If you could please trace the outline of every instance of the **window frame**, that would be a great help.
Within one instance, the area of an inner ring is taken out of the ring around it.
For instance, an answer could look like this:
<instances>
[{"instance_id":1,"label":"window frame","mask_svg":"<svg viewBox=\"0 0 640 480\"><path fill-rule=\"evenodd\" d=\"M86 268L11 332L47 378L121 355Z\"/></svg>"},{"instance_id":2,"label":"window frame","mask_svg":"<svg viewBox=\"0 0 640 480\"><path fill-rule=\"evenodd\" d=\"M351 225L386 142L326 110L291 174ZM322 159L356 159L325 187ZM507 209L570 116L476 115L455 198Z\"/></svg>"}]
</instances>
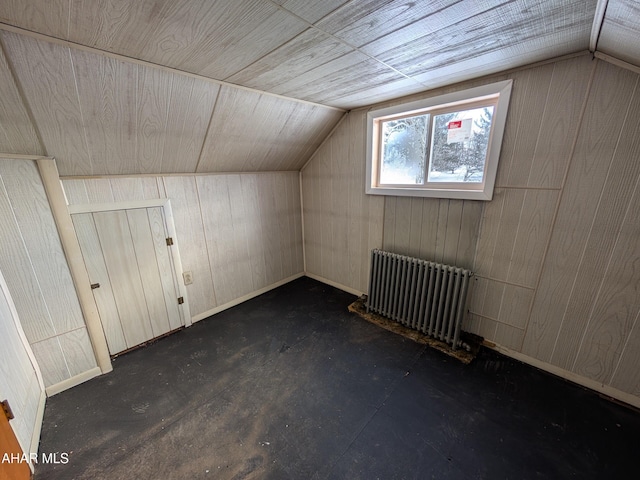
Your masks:
<instances>
[{"instance_id":1,"label":"window frame","mask_svg":"<svg viewBox=\"0 0 640 480\"><path fill-rule=\"evenodd\" d=\"M366 160L366 194L408 196L480 200L488 201L492 199L500 152L513 80L507 80L469 89L369 111L367 115ZM482 182L427 182L428 168L431 158L431 153L425 160L425 185L380 184L379 179L381 164L381 147L380 124L385 120L405 117L421 114L429 114L429 126L428 151L431 152L432 144L432 126L434 116L448 111L469 109L482 104L495 103L492 119L492 125Z\"/></svg>"}]
</instances>

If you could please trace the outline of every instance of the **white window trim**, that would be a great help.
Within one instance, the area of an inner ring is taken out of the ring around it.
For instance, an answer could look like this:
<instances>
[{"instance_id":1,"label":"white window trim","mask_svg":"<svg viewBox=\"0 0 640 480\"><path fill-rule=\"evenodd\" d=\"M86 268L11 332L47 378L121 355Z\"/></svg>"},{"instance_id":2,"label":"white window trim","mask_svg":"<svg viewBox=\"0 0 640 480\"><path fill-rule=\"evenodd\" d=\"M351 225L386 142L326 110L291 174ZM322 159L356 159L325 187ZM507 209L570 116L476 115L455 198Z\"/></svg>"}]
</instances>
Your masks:
<instances>
[{"instance_id":1,"label":"white window trim","mask_svg":"<svg viewBox=\"0 0 640 480\"><path fill-rule=\"evenodd\" d=\"M366 193L377 195L428 197L479 200L487 201L492 199L509 102L512 85L512 79L495 83L403 104L370 111L367 115L366 164ZM484 97L491 97L499 95L492 119L492 134L482 183L474 184L465 184L463 189L450 183L440 185L436 187L422 186L401 186L377 185L377 166L378 158L374 159L373 136L373 130L374 120L380 117L427 109L466 103Z\"/></svg>"}]
</instances>

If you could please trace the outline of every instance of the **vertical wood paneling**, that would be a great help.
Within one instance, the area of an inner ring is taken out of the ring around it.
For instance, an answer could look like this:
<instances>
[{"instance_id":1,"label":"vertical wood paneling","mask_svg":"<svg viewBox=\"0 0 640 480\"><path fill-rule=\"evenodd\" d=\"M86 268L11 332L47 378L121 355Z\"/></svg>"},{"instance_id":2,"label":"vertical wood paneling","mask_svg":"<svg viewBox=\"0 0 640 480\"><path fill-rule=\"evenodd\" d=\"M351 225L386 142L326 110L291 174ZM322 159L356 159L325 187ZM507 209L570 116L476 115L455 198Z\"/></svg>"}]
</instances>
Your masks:
<instances>
[{"instance_id":1,"label":"vertical wood paneling","mask_svg":"<svg viewBox=\"0 0 640 480\"><path fill-rule=\"evenodd\" d=\"M70 378L70 375L58 337L53 337L36 343L31 344L32 349L40 367L45 387L56 384Z\"/></svg>"},{"instance_id":2,"label":"vertical wood paneling","mask_svg":"<svg viewBox=\"0 0 640 480\"><path fill-rule=\"evenodd\" d=\"M615 247L612 253L608 267L604 273L593 310L578 352L574 368L575 372L603 383L610 382L631 331L637 320L640 307L640 237L640 217L637 213L640 209L640 191L637 180L635 188L628 206L627 215L617 236ZM640 153L636 147L635 154Z\"/></svg>"},{"instance_id":3,"label":"vertical wood paneling","mask_svg":"<svg viewBox=\"0 0 640 480\"><path fill-rule=\"evenodd\" d=\"M516 284L535 287L540 272L544 251L549 238L553 217L557 204L559 192L547 190L527 190L524 196L510 260L506 281Z\"/></svg>"},{"instance_id":4,"label":"vertical wood paneling","mask_svg":"<svg viewBox=\"0 0 640 480\"><path fill-rule=\"evenodd\" d=\"M83 117L77 92L71 53L69 49L58 45L42 42L20 35L2 32L1 36L7 48L7 54L19 80L35 122L47 152L63 160L60 164L60 172L64 175L80 175L93 173L93 164L83 128ZM90 78L94 75L94 71L89 71Z\"/></svg>"},{"instance_id":5,"label":"vertical wood paneling","mask_svg":"<svg viewBox=\"0 0 640 480\"><path fill-rule=\"evenodd\" d=\"M111 282L100 246L100 242L91 213L73 215L72 219L89 277L92 284L99 283L101 288L93 290L93 294L110 352L120 352L128 348L116 305Z\"/></svg>"},{"instance_id":6,"label":"vertical wood paneling","mask_svg":"<svg viewBox=\"0 0 640 480\"><path fill-rule=\"evenodd\" d=\"M68 205L77 204L84 204L89 203L89 199L84 179L71 179L67 180L61 180L66 200Z\"/></svg>"},{"instance_id":7,"label":"vertical wood paneling","mask_svg":"<svg viewBox=\"0 0 640 480\"><path fill-rule=\"evenodd\" d=\"M241 279L234 265L236 259L233 241L233 227L231 217L231 208L228 190L225 177L219 176L209 176L205 177L196 177L200 205L207 205L202 210L203 227L209 254L210 267L217 300L221 305L233 299L233 291L241 289Z\"/></svg>"},{"instance_id":8,"label":"vertical wood paneling","mask_svg":"<svg viewBox=\"0 0 640 480\"><path fill-rule=\"evenodd\" d=\"M34 126L21 97L3 50L0 36L0 152L7 153L41 155L45 153L38 137Z\"/></svg>"},{"instance_id":9,"label":"vertical wood paneling","mask_svg":"<svg viewBox=\"0 0 640 480\"><path fill-rule=\"evenodd\" d=\"M527 182L528 186L537 187L560 188L570 157L572 145L579 125L580 112L583 106L586 90L591 76L592 60L588 55L555 63L545 104L545 110L543 115Z\"/></svg>"},{"instance_id":10,"label":"vertical wood paneling","mask_svg":"<svg viewBox=\"0 0 640 480\"><path fill-rule=\"evenodd\" d=\"M122 202L146 199L142 187L142 178L138 177L124 177L122 178L111 178L107 179L110 185L113 196L113 202Z\"/></svg>"},{"instance_id":11,"label":"vertical wood paneling","mask_svg":"<svg viewBox=\"0 0 640 480\"><path fill-rule=\"evenodd\" d=\"M75 330L65 333L57 337L59 340L61 348L64 354L66 364L71 377L81 374L97 366L96 365L95 355L86 328L80 328Z\"/></svg>"},{"instance_id":12,"label":"vertical wood paneling","mask_svg":"<svg viewBox=\"0 0 640 480\"><path fill-rule=\"evenodd\" d=\"M348 177L348 164L344 160L349 150L349 132L344 129L339 129L330 143L331 153L331 169L332 175L330 196L331 194L330 214L333 219L331 242L333 272L336 278L347 279L349 272L348 245L348 219L345 207L348 201L347 189L350 185Z\"/></svg>"},{"instance_id":13,"label":"vertical wood paneling","mask_svg":"<svg viewBox=\"0 0 640 480\"><path fill-rule=\"evenodd\" d=\"M522 99L522 111L517 127L516 140L513 144L513 151L508 153L512 155L509 174L504 185L515 186L523 186L527 185L542 125L542 121L544 114L554 69L554 64L550 64L537 68L531 69L529 73L526 93Z\"/></svg>"},{"instance_id":14,"label":"vertical wood paneling","mask_svg":"<svg viewBox=\"0 0 640 480\"><path fill-rule=\"evenodd\" d=\"M3 397L11 399L11 403L14 414L13 427L23 451L30 451L33 433L41 426L37 423L37 412L40 405L40 398L42 391L40 380L36 371L38 367L33 361L20 326L20 321L5 280L0 271L0 350L2 351L3 359L0 365L0 391Z\"/></svg>"},{"instance_id":15,"label":"vertical wood paneling","mask_svg":"<svg viewBox=\"0 0 640 480\"><path fill-rule=\"evenodd\" d=\"M198 172L220 171L259 171L300 168L311 153L342 115L340 112L244 90L223 86L220 90L198 166Z\"/></svg>"},{"instance_id":16,"label":"vertical wood paneling","mask_svg":"<svg viewBox=\"0 0 640 480\"><path fill-rule=\"evenodd\" d=\"M368 265L371 248L382 248L383 238L382 225L386 198L364 195L364 150L365 112L354 112L340 124L332 136L318 151L302 172L303 192L305 196L304 210L306 259L308 272L362 292L368 289ZM340 196L342 204L339 209L333 198L333 192L340 190L350 190L348 195ZM358 210L344 209L345 205L359 205ZM349 267L338 266L340 261Z\"/></svg>"},{"instance_id":17,"label":"vertical wood paneling","mask_svg":"<svg viewBox=\"0 0 640 480\"><path fill-rule=\"evenodd\" d=\"M304 233L306 271L319 274L321 261L320 234L320 204L319 197L320 183L318 175L319 162L314 159L305 169L302 174L303 184L302 190L305 197L304 206Z\"/></svg>"},{"instance_id":18,"label":"vertical wood paneling","mask_svg":"<svg viewBox=\"0 0 640 480\"><path fill-rule=\"evenodd\" d=\"M138 173L139 169L136 163L136 121L138 113L136 106L136 87L138 80L138 68L135 64L127 63L108 57L72 49L71 53L76 71L75 80L77 84L79 100L82 106L86 135L91 148L93 162L97 165L108 165L108 172L112 174Z\"/></svg>"},{"instance_id":19,"label":"vertical wood paneling","mask_svg":"<svg viewBox=\"0 0 640 480\"><path fill-rule=\"evenodd\" d=\"M10 289L25 333L43 373L44 386L50 386L96 367L96 361L87 333L77 296L60 242L56 227L35 161L7 159L0 161L0 217L2 225L0 236L3 247L0 251L0 267Z\"/></svg>"},{"instance_id":20,"label":"vertical wood paneling","mask_svg":"<svg viewBox=\"0 0 640 480\"><path fill-rule=\"evenodd\" d=\"M195 172L213 110L215 101L219 91L219 86L196 79L179 75L172 75L172 83L171 96L169 100L168 113L162 156L161 173Z\"/></svg>"},{"instance_id":21,"label":"vertical wood paneling","mask_svg":"<svg viewBox=\"0 0 640 480\"><path fill-rule=\"evenodd\" d=\"M16 222L7 192L3 184L0 184L0 219L2 219L2 228L0 228L0 241L3 246L0 252L0 268L8 284L26 336L31 344L38 341L54 336L56 332L46 306L41 288L37 281L31 260L22 240L22 234ZM0 161L0 167L4 167L6 161Z\"/></svg>"},{"instance_id":22,"label":"vertical wood paneling","mask_svg":"<svg viewBox=\"0 0 640 480\"><path fill-rule=\"evenodd\" d=\"M136 264L138 268L148 312L152 334L151 338L158 337L171 330L164 294L164 283L161 278L156 255L156 244L166 238L163 234L160 239L153 238L147 209L134 209L125 211L135 254ZM156 210L156 216L161 215L159 207L152 210ZM172 303L176 303L177 295ZM167 248L165 239L165 250Z\"/></svg>"},{"instance_id":23,"label":"vertical wood paneling","mask_svg":"<svg viewBox=\"0 0 640 480\"><path fill-rule=\"evenodd\" d=\"M97 212L93 214L97 232L100 239L103 253L120 318L127 346L131 347L140 344L153 337L152 327L145 299L144 287L139 273L135 250L131 241L131 234L126 212L122 211L112 211L108 212Z\"/></svg>"},{"instance_id":24,"label":"vertical wood paneling","mask_svg":"<svg viewBox=\"0 0 640 480\"><path fill-rule=\"evenodd\" d=\"M500 224L495 242L493 259L489 275L493 278L501 280L506 280L508 274L519 224L526 191L518 189L507 189L505 193L505 197L500 219Z\"/></svg>"},{"instance_id":25,"label":"vertical wood paneling","mask_svg":"<svg viewBox=\"0 0 640 480\"><path fill-rule=\"evenodd\" d=\"M348 169L346 174L349 182L347 187L348 201L347 213L349 226L347 239L348 243L348 256L349 268L348 285L352 285L359 290L362 283L363 262L359 256L362 250L362 232L367 227L366 214L363 210L365 202L362 193L364 186L364 178L362 166L359 162L346 162ZM345 120L349 128L347 158L351 158L360 153L361 149L361 135L356 135L359 125L360 115L350 113Z\"/></svg>"},{"instance_id":26,"label":"vertical wood paneling","mask_svg":"<svg viewBox=\"0 0 640 480\"><path fill-rule=\"evenodd\" d=\"M261 220L259 215L260 201L257 189L257 175L242 175L240 180L241 186L241 194L244 200L245 209L247 221L245 225L246 241L249 254L249 262L254 289L262 288L268 284L266 277L264 252L262 246L262 233Z\"/></svg>"},{"instance_id":27,"label":"vertical wood paneling","mask_svg":"<svg viewBox=\"0 0 640 480\"><path fill-rule=\"evenodd\" d=\"M456 265L457 254L460 234L462 227L461 219L462 221L463 201L461 200L449 200L445 226L444 245L442 263L452 265Z\"/></svg>"},{"instance_id":28,"label":"vertical wood paneling","mask_svg":"<svg viewBox=\"0 0 640 480\"><path fill-rule=\"evenodd\" d=\"M136 100L136 122L135 126L136 136L135 155L138 165L138 173L156 173L161 172L164 140L166 132L169 112L169 101L171 97L173 75L157 69L141 66L137 66L137 86L135 94Z\"/></svg>"},{"instance_id":29,"label":"vertical wood paneling","mask_svg":"<svg viewBox=\"0 0 640 480\"><path fill-rule=\"evenodd\" d=\"M440 200L433 198L425 198L423 200L421 237L420 244L420 258L436 260L436 245L438 234L438 223Z\"/></svg>"},{"instance_id":30,"label":"vertical wood paneling","mask_svg":"<svg viewBox=\"0 0 640 480\"><path fill-rule=\"evenodd\" d=\"M640 396L640 369L636 368L640 360L640 309L636 315L631 331L626 340L622 354L615 371L612 376L610 384L615 388L629 392L636 396Z\"/></svg>"},{"instance_id":31,"label":"vertical wood paneling","mask_svg":"<svg viewBox=\"0 0 640 480\"><path fill-rule=\"evenodd\" d=\"M632 93L637 83L637 75L600 62L597 68L594 83L564 190L549 248L523 347L524 353L546 361L550 361L558 333L566 314L566 310L576 279L576 275L600 197L625 118L620 112L628 112ZM587 303L593 299L584 299Z\"/></svg>"},{"instance_id":32,"label":"vertical wood paneling","mask_svg":"<svg viewBox=\"0 0 640 480\"><path fill-rule=\"evenodd\" d=\"M158 207L147 209L148 220L151 231L151 235L159 272L162 291L164 294L164 306L167 313L170 331L179 328L182 324L177 301L178 295L176 283L176 274L173 268L173 260L170 256L166 242L167 234L165 226L165 221L162 209Z\"/></svg>"},{"instance_id":33,"label":"vertical wood paneling","mask_svg":"<svg viewBox=\"0 0 640 480\"><path fill-rule=\"evenodd\" d=\"M575 282L566 310L566 315L573 319L589 319L599 290L602 286L604 272L611 263L611 254L617 238L614 232L620 232L629 205L628 200L631 196L640 172L640 165L636 162L629 162L628 158L637 158L639 150L638 140L640 133L638 109L640 105L640 94L636 86L635 94L629 106L628 115L622 127L620 138L612 155L604 186L600 194L596 212L590 220L591 224L586 243L577 267ZM553 362L565 368L570 368L575 360L577 351L587 323L573 321L563 322L558 334L557 347L553 354Z\"/></svg>"},{"instance_id":34,"label":"vertical wood paneling","mask_svg":"<svg viewBox=\"0 0 640 480\"><path fill-rule=\"evenodd\" d=\"M240 296L240 292L249 293L257 289L253 281L251 274L250 256L248 244L246 240L247 236L246 230L248 221L255 221L255 219L249 217L244 197L243 198L241 179L239 175L233 175L231 176L225 176L229 198L232 232L233 247L235 251L235 259L236 267L241 272L242 280L241 279L242 289L234 293L235 296Z\"/></svg>"},{"instance_id":35,"label":"vertical wood paneling","mask_svg":"<svg viewBox=\"0 0 640 480\"><path fill-rule=\"evenodd\" d=\"M404 197L385 197L384 229L383 248L402 254L466 268L472 267L482 209L482 202L443 199Z\"/></svg>"},{"instance_id":36,"label":"vertical wood paneling","mask_svg":"<svg viewBox=\"0 0 640 480\"><path fill-rule=\"evenodd\" d=\"M106 178L97 178L93 179L88 179L84 180L89 199L89 203L107 203L114 202L115 198L110 179Z\"/></svg>"},{"instance_id":37,"label":"vertical wood paneling","mask_svg":"<svg viewBox=\"0 0 640 480\"><path fill-rule=\"evenodd\" d=\"M183 269L193 273L194 284L186 286L189 295L190 309L193 316L207 311L218 305L212 279L210 267L209 254L205 237L200 203L198 197L195 177L182 176L164 177L164 185L167 196L171 201L178 241L181 246L181 257Z\"/></svg>"},{"instance_id":38,"label":"vertical wood paneling","mask_svg":"<svg viewBox=\"0 0 640 480\"><path fill-rule=\"evenodd\" d=\"M90 51L69 48L17 34L1 32L9 63L0 60L0 79L5 78L0 89L0 148L6 152L33 154L46 153L57 158L61 175L115 175L158 173L191 173L200 172L294 170L300 168L342 115L341 111L243 89L219 85L173 72L106 56ZM13 67L29 108L24 108L8 64ZM33 113L33 127L27 109Z\"/></svg>"},{"instance_id":39,"label":"vertical wood paneling","mask_svg":"<svg viewBox=\"0 0 640 480\"><path fill-rule=\"evenodd\" d=\"M276 213L274 221L280 234L279 250L282 256L282 277L285 278L293 275L292 256L295 247L291 240L291 226L289 220L288 187L289 179L283 175L273 176L275 199L275 207ZM236 190L240 191L238 187Z\"/></svg>"},{"instance_id":40,"label":"vertical wood paneling","mask_svg":"<svg viewBox=\"0 0 640 480\"><path fill-rule=\"evenodd\" d=\"M333 238L334 219L331 215L331 209L332 205L331 198L333 189L332 184L333 179L332 174L332 167L333 167L331 155L332 149L331 143L335 141L333 137L325 145L328 149L324 149L318 157L318 175L321 182L321 187L319 191L320 213L324 228L319 228L319 236L321 252L320 267L320 274L326 278L333 274L334 260L334 253L331 247L331 242Z\"/></svg>"},{"instance_id":41,"label":"vertical wood paneling","mask_svg":"<svg viewBox=\"0 0 640 480\"><path fill-rule=\"evenodd\" d=\"M527 70L517 71L508 77L512 80L512 89L509 106L508 115L504 130L499 162L495 185L496 189L504 185L508 185L510 173L514 159L514 152L518 138L518 128L522 116L526 114L524 107L529 86L529 81L531 74L531 69L525 69Z\"/></svg>"},{"instance_id":42,"label":"vertical wood paneling","mask_svg":"<svg viewBox=\"0 0 640 480\"><path fill-rule=\"evenodd\" d=\"M4 161L1 169L2 180L11 201L12 209L24 243L24 247L29 253L29 258L55 331L60 334L84 326L84 320L75 289L44 188L35 161Z\"/></svg>"},{"instance_id":43,"label":"vertical wood paneling","mask_svg":"<svg viewBox=\"0 0 640 480\"><path fill-rule=\"evenodd\" d=\"M262 233L265 262L265 269L267 284L273 284L278 278L282 278L282 256L279 246L279 234L275 218L275 195L272 175L259 175L257 181L258 197L260 201L260 222L262 226Z\"/></svg>"},{"instance_id":44,"label":"vertical wood paneling","mask_svg":"<svg viewBox=\"0 0 640 480\"><path fill-rule=\"evenodd\" d=\"M461 222L460 234L456 256L455 264L463 268L472 269L479 235L479 228L482 217L484 202L474 201L464 201Z\"/></svg>"}]
</instances>

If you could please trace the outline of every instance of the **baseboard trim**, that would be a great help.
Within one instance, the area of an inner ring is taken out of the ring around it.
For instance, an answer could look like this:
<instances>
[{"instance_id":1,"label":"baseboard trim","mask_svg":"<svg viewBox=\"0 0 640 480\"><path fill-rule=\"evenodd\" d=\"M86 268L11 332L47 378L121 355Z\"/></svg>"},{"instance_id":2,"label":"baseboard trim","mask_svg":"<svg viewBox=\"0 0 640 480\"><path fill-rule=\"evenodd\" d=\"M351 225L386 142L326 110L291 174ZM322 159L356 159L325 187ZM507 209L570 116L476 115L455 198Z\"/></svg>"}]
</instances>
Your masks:
<instances>
[{"instance_id":1,"label":"baseboard trim","mask_svg":"<svg viewBox=\"0 0 640 480\"><path fill-rule=\"evenodd\" d=\"M82 373L58 383L50 386L45 389L47 397L50 397L87 381L93 378L102 374L100 367L94 367L92 369Z\"/></svg>"},{"instance_id":2,"label":"baseboard trim","mask_svg":"<svg viewBox=\"0 0 640 480\"><path fill-rule=\"evenodd\" d=\"M505 355L569 381L626 404L633 407L640 409L640 398L628 393L574 373L565 370L559 367L534 358L500 345L491 343L484 345Z\"/></svg>"},{"instance_id":3,"label":"baseboard trim","mask_svg":"<svg viewBox=\"0 0 640 480\"><path fill-rule=\"evenodd\" d=\"M302 272L289 277L238 298L192 317L192 323L199 321L238 305L246 301L256 297L290 282L304 276Z\"/></svg>"},{"instance_id":4,"label":"baseboard trim","mask_svg":"<svg viewBox=\"0 0 640 480\"><path fill-rule=\"evenodd\" d=\"M28 454L37 453L39 448L40 438L43 421L46 399L46 395L44 389L40 394L39 402L33 431L30 444L30 449ZM35 466L31 459L31 455L29 455L30 459L29 464L32 474L34 473Z\"/></svg>"},{"instance_id":5,"label":"baseboard trim","mask_svg":"<svg viewBox=\"0 0 640 480\"><path fill-rule=\"evenodd\" d=\"M308 277L331 286L339 289L351 294L358 296L362 296L364 293L350 287L314 274L307 272L304 274Z\"/></svg>"}]
</instances>

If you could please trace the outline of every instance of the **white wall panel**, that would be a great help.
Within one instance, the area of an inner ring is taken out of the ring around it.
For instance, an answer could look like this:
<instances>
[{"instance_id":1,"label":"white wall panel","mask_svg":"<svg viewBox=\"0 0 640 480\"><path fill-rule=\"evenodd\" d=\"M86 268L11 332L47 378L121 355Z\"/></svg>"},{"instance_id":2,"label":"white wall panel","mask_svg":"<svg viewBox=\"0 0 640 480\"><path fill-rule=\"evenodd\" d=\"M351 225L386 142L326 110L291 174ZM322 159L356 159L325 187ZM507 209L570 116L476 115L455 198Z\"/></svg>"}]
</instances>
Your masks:
<instances>
[{"instance_id":1,"label":"white wall panel","mask_svg":"<svg viewBox=\"0 0 640 480\"><path fill-rule=\"evenodd\" d=\"M157 176L119 176L99 178L64 178L62 182L69 204L104 203L159 198L170 198L183 270L192 272L193 284L187 286L189 305L192 316L200 318L210 311L303 272L301 217L299 178L297 171L276 173ZM80 222L80 215L73 222ZM75 228L84 228L79 223ZM101 294L108 294L108 288Z\"/></svg>"},{"instance_id":2,"label":"white wall panel","mask_svg":"<svg viewBox=\"0 0 640 480\"><path fill-rule=\"evenodd\" d=\"M0 266L12 295L26 335L42 371L45 388L97 367L75 289L40 176L34 160L0 159L0 214L3 247L0 251Z\"/></svg>"},{"instance_id":3,"label":"white wall panel","mask_svg":"<svg viewBox=\"0 0 640 480\"><path fill-rule=\"evenodd\" d=\"M325 143L302 172L307 272L364 293L368 287L363 276L359 282L352 273L368 269L370 247L379 246L448 263L466 263L475 273L465 328L540 365L589 385L599 385L622 398L640 395L640 377L637 373L639 326L637 258L639 254L637 218L640 176L637 159L640 152L640 77L635 73L582 56L507 74L514 82L494 198L489 202L453 202L446 200L384 197L384 212L364 192L364 110L354 110ZM348 191L348 209L338 211L333 199L342 187ZM350 242L359 232L365 232L359 254ZM339 242L345 235L349 237L346 250ZM348 272L337 266L351 263ZM351 138L347 144L341 140L345 134ZM490 83L495 77L481 80Z\"/></svg>"}]
</instances>

